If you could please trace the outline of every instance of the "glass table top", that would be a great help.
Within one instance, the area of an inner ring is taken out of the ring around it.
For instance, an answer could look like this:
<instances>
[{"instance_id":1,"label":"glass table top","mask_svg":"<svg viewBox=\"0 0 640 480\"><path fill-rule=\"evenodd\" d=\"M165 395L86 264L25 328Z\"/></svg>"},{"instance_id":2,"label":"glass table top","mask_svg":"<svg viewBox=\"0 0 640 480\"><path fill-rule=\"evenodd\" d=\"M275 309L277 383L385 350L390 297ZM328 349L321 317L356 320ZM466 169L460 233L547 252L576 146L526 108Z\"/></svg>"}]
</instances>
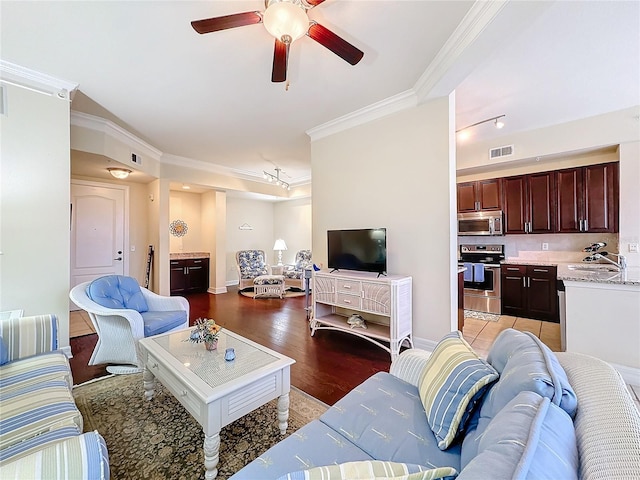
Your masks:
<instances>
[{"instance_id":1,"label":"glass table top","mask_svg":"<svg viewBox=\"0 0 640 480\"><path fill-rule=\"evenodd\" d=\"M234 335L230 335L224 329L220 332L217 350L207 352L204 343L193 343L188 341L191 328L166 335L149 338L181 363L186 368L195 374L209 385L214 388L247 374L278 361L279 358ZM234 348L236 357L231 361L226 361L224 357L226 348Z\"/></svg>"}]
</instances>

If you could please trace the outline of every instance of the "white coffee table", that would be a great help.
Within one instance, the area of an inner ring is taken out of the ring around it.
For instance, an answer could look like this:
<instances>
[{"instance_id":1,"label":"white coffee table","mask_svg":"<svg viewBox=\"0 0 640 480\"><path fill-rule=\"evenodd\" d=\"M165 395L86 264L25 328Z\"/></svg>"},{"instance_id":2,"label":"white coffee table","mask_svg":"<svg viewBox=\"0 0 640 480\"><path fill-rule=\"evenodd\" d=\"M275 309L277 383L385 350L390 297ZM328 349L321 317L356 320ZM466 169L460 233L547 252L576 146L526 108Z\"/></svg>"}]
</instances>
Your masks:
<instances>
[{"instance_id":1,"label":"white coffee table","mask_svg":"<svg viewBox=\"0 0 640 480\"><path fill-rule=\"evenodd\" d=\"M288 425L290 381L290 366L296 361L225 329L221 330L217 351L206 351L204 344L195 344L187 341L191 329L145 338L139 341L145 364L143 376L145 397L151 401L155 392L155 379L159 380L200 424L204 432L204 463L206 480L217 477L221 428L272 400L278 398L278 424L281 434L285 434ZM230 362L224 359L225 348L235 348L236 359Z\"/></svg>"}]
</instances>

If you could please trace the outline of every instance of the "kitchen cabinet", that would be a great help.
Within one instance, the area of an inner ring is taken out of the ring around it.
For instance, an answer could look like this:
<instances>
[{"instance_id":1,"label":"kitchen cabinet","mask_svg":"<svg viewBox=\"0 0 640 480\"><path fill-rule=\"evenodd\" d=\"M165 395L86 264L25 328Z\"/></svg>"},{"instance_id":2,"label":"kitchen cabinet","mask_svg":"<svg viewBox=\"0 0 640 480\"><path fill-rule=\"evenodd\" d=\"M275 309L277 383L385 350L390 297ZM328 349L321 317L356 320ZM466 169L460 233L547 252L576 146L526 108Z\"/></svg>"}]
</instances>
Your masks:
<instances>
[{"instance_id":1,"label":"kitchen cabinet","mask_svg":"<svg viewBox=\"0 0 640 480\"><path fill-rule=\"evenodd\" d=\"M313 273L313 295L312 316L310 324L312 337L317 330L335 330L358 336L371 342L390 353L392 362L397 356L404 341L412 348L412 277L408 276L389 275L384 277L378 277L374 274L365 272L338 272L318 271ZM346 322L352 314L360 314L365 321L367 328L352 327Z\"/></svg>"},{"instance_id":2,"label":"kitchen cabinet","mask_svg":"<svg viewBox=\"0 0 640 480\"><path fill-rule=\"evenodd\" d=\"M505 234L553 233L555 228L555 172L543 172L532 174L503 178L503 199L505 222Z\"/></svg>"},{"instance_id":3,"label":"kitchen cabinet","mask_svg":"<svg viewBox=\"0 0 640 480\"><path fill-rule=\"evenodd\" d=\"M557 174L557 188L556 192L557 204L557 231L561 233L579 233L583 232L596 233L614 233L618 231L618 162L559 170Z\"/></svg>"},{"instance_id":4,"label":"kitchen cabinet","mask_svg":"<svg viewBox=\"0 0 640 480\"><path fill-rule=\"evenodd\" d=\"M470 182L466 182L457 184L457 199L458 213L502 209L502 198L501 179L489 179Z\"/></svg>"},{"instance_id":5,"label":"kitchen cabinet","mask_svg":"<svg viewBox=\"0 0 640 480\"><path fill-rule=\"evenodd\" d=\"M180 295L194 293L206 292L209 286L209 258L191 258L189 259L170 260L170 291L171 295Z\"/></svg>"},{"instance_id":6,"label":"kitchen cabinet","mask_svg":"<svg viewBox=\"0 0 640 480\"><path fill-rule=\"evenodd\" d=\"M552 266L506 264L501 266L501 292L502 314L506 315L558 322L557 267Z\"/></svg>"}]
</instances>

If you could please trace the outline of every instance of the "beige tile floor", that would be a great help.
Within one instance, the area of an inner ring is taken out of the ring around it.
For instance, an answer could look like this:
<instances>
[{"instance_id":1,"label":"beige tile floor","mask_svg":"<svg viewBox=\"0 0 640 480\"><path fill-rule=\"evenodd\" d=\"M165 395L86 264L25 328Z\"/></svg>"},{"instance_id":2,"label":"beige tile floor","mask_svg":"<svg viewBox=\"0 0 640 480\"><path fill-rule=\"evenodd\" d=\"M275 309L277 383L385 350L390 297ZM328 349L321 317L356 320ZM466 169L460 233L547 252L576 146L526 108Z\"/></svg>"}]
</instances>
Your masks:
<instances>
[{"instance_id":1,"label":"beige tile floor","mask_svg":"<svg viewBox=\"0 0 640 480\"><path fill-rule=\"evenodd\" d=\"M90 334L95 333L93 326L86 311L82 310L75 311L71 311L70 314L69 328L70 330L70 338L73 338Z\"/></svg>"},{"instance_id":2,"label":"beige tile floor","mask_svg":"<svg viewBox=\"0 0 640 480\"><path fill-rule=\"evenodd\" d=\"M531 332L539 338L553 351L561 351L561 346L560 325L555 323L503 315L496 321L486 321L473 318L465 318L463 330L463 336L476 352L485 359L493 342L500 332L507 328L513 328L518 330ZM627 385L628 389L638 408L640 411L640 386Z\"/></svg>"}]
</instances>

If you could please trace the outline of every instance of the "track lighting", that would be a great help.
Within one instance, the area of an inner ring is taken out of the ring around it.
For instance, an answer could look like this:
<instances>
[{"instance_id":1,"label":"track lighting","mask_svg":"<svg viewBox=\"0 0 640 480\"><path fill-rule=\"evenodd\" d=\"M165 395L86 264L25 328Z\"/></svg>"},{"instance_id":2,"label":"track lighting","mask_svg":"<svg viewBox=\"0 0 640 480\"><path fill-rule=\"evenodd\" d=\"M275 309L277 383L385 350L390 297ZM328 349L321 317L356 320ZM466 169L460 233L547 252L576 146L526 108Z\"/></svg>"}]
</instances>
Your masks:
<instances>
[{"instance_id":1,"label":"track lighting","mask_svg":"<svg viewBox=\"0 0 640 480\"><path fill-rule=\"evenodd\" d=\"M290 184L280 179L280 173L282 170L276 166L275 171L276 171L276 175L275 176L265 171L263 171L263 177L271 183L275 182L276 184L277 185L282 187L283 189L290 190Z\"/></svg>"},{"instance_id":2,"label":"track lighting","mask_svg":"<svg viewBox=\"0 0 640 480\"><path fill-rule=\"evenodd\" d=\"M458 130L456 130L456 133L458 133L473 127L489 122L493 121L496 128L499 129L503 128L505 124L500 119L505 117L506 115L504 114L502 115L501 115L480 121L462 128Z\"/></svg>"}]
</instances>

